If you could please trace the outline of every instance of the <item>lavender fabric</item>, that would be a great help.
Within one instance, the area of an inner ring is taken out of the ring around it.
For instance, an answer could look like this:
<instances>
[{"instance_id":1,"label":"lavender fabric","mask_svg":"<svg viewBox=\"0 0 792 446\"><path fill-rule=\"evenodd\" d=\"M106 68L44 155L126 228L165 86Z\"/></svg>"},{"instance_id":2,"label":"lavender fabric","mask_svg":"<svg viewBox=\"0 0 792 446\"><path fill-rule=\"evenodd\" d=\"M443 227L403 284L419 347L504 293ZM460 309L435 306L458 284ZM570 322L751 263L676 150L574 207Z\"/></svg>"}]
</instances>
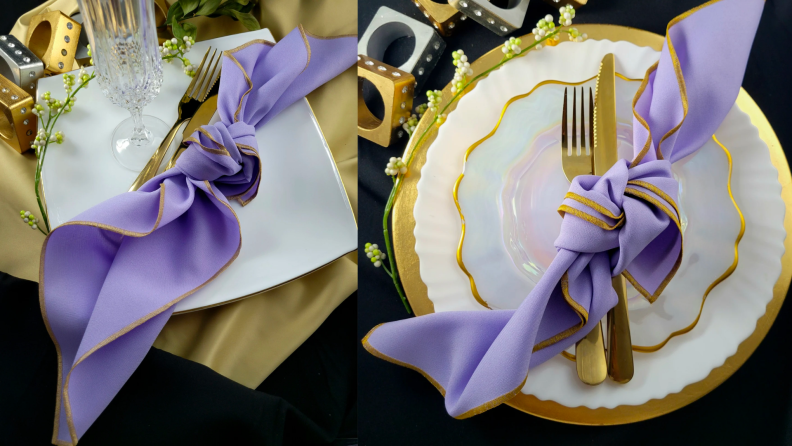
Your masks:
<instances>
[{"instance_id":1,"label":"lavender fabric","mask_svg":"<svg viewBox=\"0 0 792 446\"><path fill-rule=\"evenodd\" d=\"M420 372L444 394L446 410L455 418L468 418L503 403L517 394L529 377L529 370L578 342L617 302L610 278L623 273L650 302L657 298L681 262L682 242L676 206L678 186L671 173L671 163L697 151L713 134L737 99L753 39L765 1L761 0L715 0L683 14L670 22L659 63L649 69L636 97L633 139L636 154L632 161L621 160L602 176L580 176L575 178L558 212L564 216L560 235L556 241L557 255L538 283L516 310L491 310L437 313L376 326L362 341L367 350L376 356Z\"/></svg>"},{"instance_id":2,"label":"lavender fabric","mask_svg":"<svg viewBox=\"0 0 792 446\"><path fill-rule=\"evenodd\" d=\"M220 274L237 256L242 243L239 222L228 201L234 199L245 205L257 195L261 172L255 130L290 105L355 63L356 39L352 36L327 39L313 36L298 27L277 44L258 40L224 53L218 100L220 123L200 128L188 140L188 147L174 167L149 181L137 191L122 194L95 206L57 228L46 238L41 256L40 301L44 321L56 347L59 363L57 404L52 442L61 445L75 445L136 369L173 311L173 306ZM263 147L264 151L285 150L289 147Z\"/></svg>"}]
</instances>

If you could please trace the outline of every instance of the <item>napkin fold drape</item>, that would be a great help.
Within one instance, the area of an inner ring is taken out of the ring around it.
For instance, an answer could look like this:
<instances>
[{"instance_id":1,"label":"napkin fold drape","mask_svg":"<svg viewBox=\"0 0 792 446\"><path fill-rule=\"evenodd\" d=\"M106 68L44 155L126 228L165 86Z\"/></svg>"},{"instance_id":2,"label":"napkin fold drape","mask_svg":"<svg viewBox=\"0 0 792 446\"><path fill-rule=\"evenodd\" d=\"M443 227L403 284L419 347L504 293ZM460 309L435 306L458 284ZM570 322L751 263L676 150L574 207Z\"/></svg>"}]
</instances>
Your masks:
<instances>
[{"instance_id":1,"label":"napkin fold drape","mask_svg":"<svg viewBox=\"0 0 792 446\"><path fill-rule=\"evenodd\" d=\"M555 243L557 255L538 283L516 310L495 310L444 312L378 325L363 338L364 347L373 355L420 372L445 396L445 408L451 416L462 419L481 413L514 397L522 389L531 369L579 341L617 302L610 278L622 273L652 303L675 274L682 257L682 236L676 204L678 187L671 170L672 163L695 152L712 136L736 100L764 4L764 0L715 0L682 14L670 22L659 62L649 69L633 101L634 118L633 127L634 159L619 161L602 177L592 175L575 177L559 211L563 217L561 232Z\"/></svg>"},{"instance_id":2,"label":"napkin fold drape","mask_svg":"<svg viewBox=\"0 0 792 446\"><path fill-rule=\"evenodd\" d=\"M218 100L219 122L199 129L187 139L188 147L174 167L149 181L137 191L121 194L90 209L50 232L41 251L40 298L43 319L58 352L59 372L53 444L75 445L138 366L174 309L174 305L219 275L237 257L242 243L239 222L228 200L246 204L257 195L262 166L254 130L296 101L355 63L355 36L325 38L314 36L298 27L277 44L256 40L224 53ZM263 150L289 150L285 147L267 147Z\"/></svg>"}]
</instances>

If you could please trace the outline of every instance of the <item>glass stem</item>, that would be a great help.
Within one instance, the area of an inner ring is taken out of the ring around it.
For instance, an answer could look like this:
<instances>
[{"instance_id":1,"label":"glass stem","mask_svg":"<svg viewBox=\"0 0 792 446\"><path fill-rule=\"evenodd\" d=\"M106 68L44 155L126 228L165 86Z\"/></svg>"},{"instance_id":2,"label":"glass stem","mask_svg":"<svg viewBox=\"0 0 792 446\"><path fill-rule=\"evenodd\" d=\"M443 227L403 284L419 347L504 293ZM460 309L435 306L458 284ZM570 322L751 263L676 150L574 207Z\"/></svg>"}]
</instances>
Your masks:
<instances>
[{"instance_id":1,"label":"glass stem","mask_svg":"<svg viewBox=\"0 0 792 446\"><path fill-rule=\"evenodd\" d=\"M135 145L139 146L150 143L151 134L145 127L143 120L142 108L134 108L130 110L134 124L134 128L130 139Z\"/></svg>"}]
</instances>

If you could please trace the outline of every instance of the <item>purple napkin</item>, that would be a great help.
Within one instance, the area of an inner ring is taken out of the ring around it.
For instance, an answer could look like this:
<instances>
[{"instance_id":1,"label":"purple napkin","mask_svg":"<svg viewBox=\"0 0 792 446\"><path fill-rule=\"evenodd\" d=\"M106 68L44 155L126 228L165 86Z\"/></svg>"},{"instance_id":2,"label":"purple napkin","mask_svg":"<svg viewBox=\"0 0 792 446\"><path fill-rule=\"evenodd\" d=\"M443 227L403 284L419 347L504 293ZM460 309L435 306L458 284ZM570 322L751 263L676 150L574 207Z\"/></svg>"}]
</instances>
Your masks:
<instances>
[{"instance_id":1,"label":"purple napkin","mask_svg":"<svg viewBox=\"0 0 792 446\"><path fill-rule=\"evenodd\" d=\"M659 63L649 69L634 101L633 140L636 158L618 162L604 176L576 176L558 212L564 216L560 235L555 242L558 255L518 309L439 313L378 325L363 340L364 347L373 355L420 372L443 393L448 414L460 419L479 414L516 396L528 378L530 370L578 341L618 302L610 278L623 273L650 302L654 301L672 278L682 258L682 242L676 205L678 186L671 172L671 163L695 152L713 135L737 98L751 46L764 5L764 0L713 0L670 21Z\"/></svg>"},{"instance_id":2,"label":"purple napkin","mask_svg":"<svg viewBox=\"0 0 792 446\"><path fill-rule=\"evenodd\" d=\"M40 303L44 322L56 347L59 368L57 401L52 442L61 445L75 445L137 368L171 314L174 305L215 278L237 257L242 243L239 221L228 201L236 198L243 206L257 195L262 166L254 130L290 105L355 63L356 39L351 36L327 39L313 36L298 27L277 44L257 40L224 53L218 100L221 122L200 128L188 140L188 147L174 167L149 181L137 191L121 194L90 209L53 230L44 243L41 256L40 281ZM289 147L264 147L264 151L289 150Z\"/></svg>"}]
</instances>

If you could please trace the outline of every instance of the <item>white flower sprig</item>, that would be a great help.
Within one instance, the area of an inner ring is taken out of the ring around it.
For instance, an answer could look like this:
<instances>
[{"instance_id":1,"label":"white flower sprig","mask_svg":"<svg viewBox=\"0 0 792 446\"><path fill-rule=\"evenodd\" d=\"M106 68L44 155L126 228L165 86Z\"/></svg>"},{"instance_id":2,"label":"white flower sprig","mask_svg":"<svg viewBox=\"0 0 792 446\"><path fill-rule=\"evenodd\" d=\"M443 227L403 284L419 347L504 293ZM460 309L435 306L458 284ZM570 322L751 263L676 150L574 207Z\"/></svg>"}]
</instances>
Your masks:
<instances>
[{"instance_id":1,"label":"white flower sprig","mask_svg":"<svg viewBox=\"0 0 792 446\"><path fill-rule=\"evenodd\" d=\"M385 173L390 176L394 177L400 174L404 174L407 172L407 168L403 161L401 157L391 157L387 165L386 166Z\"/></svg>"},{"instance_id":2,"label":"white flower sprig","mask_svg":"<svg viewBox=\"0 0 792 446\"><path fill-rule=\"evenodd\" d=\"M572 23L572 19L575 18L575 12L574 8L570 5L568 5L559 7L560 18L559 16L559 23L563 26L570 26Z\"/></svg>"},{"instance_id":3,"label":"white flower sprig","mask_svg":"<svg viewBox=\"0 0 792 446\"><path fill-rule=\"evenodd\" d=\"M429 111L435 112L438 110L438 106L442 98L442 92L439 90L428 90L426 93L428 101L427 106Z\"/></svg>"},{"instance_id":4,"label":"white flower sprig","mask_svg":"<svg viewBox=\"0 0 792 446\"><path fill-rule=\"evenodd\" d=\"M569 39L570 41L581 42L587 39L587 34L585 33L581 33L575 28L570 28L568 34Z\"/></svg>"},{"instance_id":5,"label":"white flower sprig","mask_svg":"<svg viewBox=\"0 0 792 446\"><path fill-rule=\"evenodd\" d=\"M454 64L457 68L451 87L452 97L441 107L442 92L435 90L427 91L428 103L415 107L419 119L426 112L434 113L431 121L434 125L429 125L415 138L411 138L411 146L404 160L400 160L399 173L407 170L415 155L430 132L445 121L448 108L461 97L463 93L480 79L512 60L528 54L529 50L542 48L544 43L553 45L560 40L560 33L565 32L569 35L570 40L578 42L585 40L587 36L578 32L575 28L561 28L570 26L576 13L570 5L559 9L560 16L558 20L560 26L556 26L552 16L548 15L538 22L533 31L535 41L523 47L520 38L511 38L505 42L502 49L504 56L499 62L473 77L465 53L459 50L452 53ZM389 235L390 227L389 217L398 196L404 176L393 172L397 164L390 163L385 172L393 177L394 183L385 206L383 218L383 230L385 249L380 251L377 245L366 243L365 253L375 266L382 266L391 278L395 288L407 312L412 312L401 284L392 249L392 241ZM414 114L402 127L409 133L415 132L418 124Z\"/></svg>"},{"instance_id":6,"label":"white flower sprig","mask_svg":"<svg viewBox=\"0 0 792 446\"><path fill-rule=\"evenodd\" d=\"M519 54L523 51L520 46L522 42L519 38L512 37L503 44L502 51L505 55L505 57L510 58L514 57L514 56Z\"/></svg>"},{"instance_id":7,"label":"white flower sprig","mask_svg":"<svg viewBox=\"0 0 792 446\"><path fill-rule=\"evenodd\" d=\"M63 75L64 89L66 93L65 99L61 100L53 98L51 92L47 91L39 94L37 102L33 105L31 110L39 119L40 127L34 140L31 145L35 152L37 163L34 184L35 192L44 225L44 229L38 224L39 220L28 211L21 211L20 214L25 222L34 229L38 229L46 235L49 230L48 218L40 196L40 190L41 172L47 149L51 143L62 144L64 140L64 134L60 131L54 131L55 124L62 114L71 112L75 104L75 95L83 88L87 88L90 81L96 77L94 72L88 74L82 67L76 75L67 73Z\"/></svg>"},{"instance_id":8,"label":"white flower sprig","mask_svg":"<svg viewBox=\"0 0 792 446\"><path fill-rule=\"evenodd\" d=\"M410 136L412 135L416 128L418 123L419 117L414 114L413 113L402 126L406 133Z\"/></svg>"},{"instance_id":9,"label":"white flower sprig","mask_svg":"<svg viewBox=\"0 0 792 446\"><path fill-rule=\"evenodd\" d=\"M39 229L38 224L37 226L38 220L31 212L23 210L21 210L20 213L20 217L22 218L23 222L28 224L31 229Z\"/></svg>"},{"instance_id":10,"label":"white flower sprig","mask_svg":"<svg viewBox=\"0 0 792 446\"><path fill-rule=\"evenodd\" d=\"M468 61L469 60L462 49L452 52L453 64L456 68L454 77L452 81L451 94L456 93L456 91L461 90L467 81L467 76L472 76L473 72Z\"/></svg>"},{"instance_id":11,"label":"white flower sprig","mask_svg":"<svg viewBox=\"0 0 792 446\"><path fill-rule=\"evenodd\" d=\"M424 103L419 105L415 107L415 111L418 116L419 120L427 110L428 108L428 104Z\"/></svg>"},{"instance_id":12,"label":"white flower sprig","mask_svg":"<svg viewBox=\"0 0 792 446\"><path fill-rule=\"evenodd\" d=\"M190 36L184 36L181 41L175 37L169 40L166 40L160 48L160 52L164 62L171 63L175 58L181 61L184 67L184 73L191 77L194 77L196 73L197 67L190 62L190 60L183 56L190 51L195 42L194 38Z\"/></svg>"},{"instance_id":13,"label":"white flower sprig","mask_svg":"<svg viewBox=\"0 0 792 446\"><path fill-rule=\"evenodd\" d=\"M386 254L380 250L377 244L366 243L364 252L366 253L367 258L369 258L373 265L378 268L382 266L382 260L386 259Z\"/></svg>"}]
</instances>

